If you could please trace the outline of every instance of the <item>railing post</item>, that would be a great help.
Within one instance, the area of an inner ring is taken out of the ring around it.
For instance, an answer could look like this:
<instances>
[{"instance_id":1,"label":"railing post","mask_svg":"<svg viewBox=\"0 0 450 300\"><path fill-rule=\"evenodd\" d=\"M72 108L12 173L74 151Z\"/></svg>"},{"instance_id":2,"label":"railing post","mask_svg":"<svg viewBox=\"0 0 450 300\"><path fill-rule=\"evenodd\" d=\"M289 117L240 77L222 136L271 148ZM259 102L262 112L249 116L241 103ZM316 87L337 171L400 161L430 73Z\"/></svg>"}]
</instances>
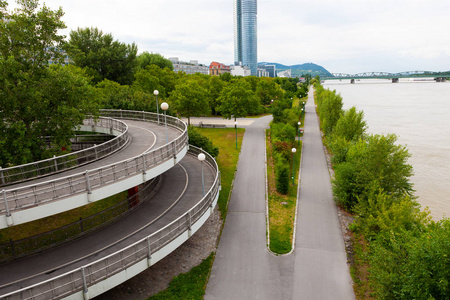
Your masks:
<instances>
[{"instance_id":1,"label":"railing post","mask_svg":"<svg viewBox=\"0 0 450 300\"><path fill-rule=\"evenodd\" d=\"M83 284L83 296L84 300L88 300L89 299L87 283L86 278L85 272L85 268L83 267L81 267L82 278Z\"/></svg>"},{"instance_id":2,"label":"railing post","mask_svg":"<svg viewBox=\"0 0 450 300\"><path fill-rule=\"evenodd\" d=\"M58 167L56 157L56 155L53 155L54 162L55 170L58 171Z\"/></svg>"},{"instance_id":3,"label":"railing post","mask_svg":"<svg viewBox=\"0 0 450 300\"><path fill-rule=\"evenodd\" d=\"M150 238L148 235L147 239L148 251L148 255L147 262L149 268L151 265L151 257L152 259L151 246Z\"/></svg>"},{"instance_id":4,"label":"railing post","mask_svg":"<svg viewBox=\"0 0 450 300\"><path fill-rule=\"evenodd\" d=\"M87 192L88 202L91 202L91 194L92 194L90 182L89 176L89 172L87 169L85 173L86 184L86 188Z\"/></svg>"},{"instance_id":5,"label":"railing post","mask_svg":"<svg viewBox=\"0 0 450 300\"><path fill-rule=\"evenodd\" d=\"M113 134L113 121L111 117L109 117L109 124L110 130L110 134Z\"/></svg>"},{"instance_id":6,"label":"railing post","mask_svg":"<svg viewBox=\"0 0 450 300\"><path fill-rule=\"evenodd\" d=\"M1 179L3 186L5 184L5 180L3 170L1 166L0 168L0 173Z\"/></svg>"},{"instance_id":7,"label":"railing post","mask_svg":"<svg viewBox=\"0 0 450 300\"><path fill-rule=\"evenodd\" d=\"M146 170L147 168L146 163L145 154L146 153L142 154L143 166L143 175L146 175Z\"/></svg>"},{"instance_id":8,"label":"railing post","mask_svg":"<svg viewBox=\"0 0 450 300\"><path fill-rule=\"evenodd\" d=\"M191 228L192 224L191 217L191 211L189 211L188 214L188 235L190 238L192 234L192 230Z\"/></svg>"},{"instance_id":9,"label":"railing post","mask_svg":"<svg viewBox=\"0 0 450 300\"><path fill-rule=\"evenodd\" d=\"M177 158L176 153L177 155L176 150L176 144L174 140L172 143L173 152L174 166L177 162Z\"/></svg>"},{"instance_id":10,"label":"railing post","mask_svg":"<svg viewBox=\"0 0 450 300\"><path fill-rule=\"evenodd\" d=\"M96 161L98 158L97 144L94 144L95 156Z\"/></svg>"},{"instance_id":11,"label":"railing post","mask_svg":"<svg viewBox=\"0 0 450 300\"><path fill-rule=\"evenodd\" d=\"M88 120L90 120L91 126L92 131L95 132L95 127L94 122L92 117Z\"/></svg>"},{"instance_id":12,"label":"railing post","mask_svg":"<svg viewBox=\"0 0 450 300\"><path fill-rule=\"evenodd\" d=\"M13 221L9 208L7 200L6 191L3 189L2 191L5 208L6 214L6 221L8 226L12 226L13 225Z\"/></svg>"}]
</instances>

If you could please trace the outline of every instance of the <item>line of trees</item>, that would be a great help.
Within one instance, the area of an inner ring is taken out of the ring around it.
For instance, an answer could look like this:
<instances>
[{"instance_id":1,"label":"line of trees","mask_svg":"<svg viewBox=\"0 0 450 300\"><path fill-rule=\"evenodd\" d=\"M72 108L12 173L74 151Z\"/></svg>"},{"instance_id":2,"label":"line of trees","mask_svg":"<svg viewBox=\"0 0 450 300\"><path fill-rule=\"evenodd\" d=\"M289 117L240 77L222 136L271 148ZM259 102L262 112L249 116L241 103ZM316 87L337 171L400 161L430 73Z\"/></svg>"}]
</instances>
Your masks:
<instances>
[{"instance_id":1,"label":"line of trees","mask_svg":"<svg viewBox=\"0 0 450 300\"><path fill-rule=\"evenodd\" d=\"M288 194L290 178L292 177L291 170L293 155L291 151L293 147L298 148L295 139L299 129L298 122L303 122L304 115L302 112L302 108L304 111L304 102L297 98L285 98L278 101L274 101L272 105L272 110L273 120L270 125L270 140L272 147L276 180L276 190L281 194ZM300 88L303 92L304 90L306 94L308 90L308 83L303 83Z\"/></svg>"},{"instance_id":2,"label":"line of trees","mask_svg":"<svg viewBox=\"0 0 450 300\"><path fill-rule=\"evenodd\" d=\"M397 138L394 134L382 135L368 134L362 111L357 111L355 107L343 111L342 98L334 91L326 90L316 81L316 99L321 126L325 139L325 143L330 150L335 174L333 181L333 193L337 203L356 216L351 228L355 235L354 245L367 251L358 258L363 261L355 264L353 271L355 283L365 279L371 291L370 296L379 299L448 299L450 295L450 222L448 218L436 223L432 221L427 210L421 210L416 198L410 178L413 174L413 169L407 162L410 155L405 147L397 144ZM368 266L368 278L363 278L363 269Z\"/></svg>"},{"instance_id":3,"label":"line of trees","mask_svg":"<svg viewBox=\"0 0 450 300\"><path fill-rule=\"evenodd\" d=\"M190 75L173 72L172 62L160 55L146 52L138 55L136 44L125 44L96 28L81 28L71 31L68 39L57 32L67 27L61 19L65 13L60 9L53 11L44 5L40 6L38 0L17 0L19 8L10 12L6 1L0 1L0 117L3 121L0 125L0 166L5 167L32 162L70 151L70 138L74 136L77 127L87 115L98 115L99 108L138 110L156 112L154 89L159 91L158 100L169 102L169 114L188 117L207 115L220 115L226 118L234 118L270 112L271 102L306 94L305 90L297 87L298 79L278 78L236 77L227 74L217 77L199 74ZM45 144L43 137L52 136L51 144ZM66 66L67 61L62 49L67 53L71 63Z\"/></svg>"}]
</instances>

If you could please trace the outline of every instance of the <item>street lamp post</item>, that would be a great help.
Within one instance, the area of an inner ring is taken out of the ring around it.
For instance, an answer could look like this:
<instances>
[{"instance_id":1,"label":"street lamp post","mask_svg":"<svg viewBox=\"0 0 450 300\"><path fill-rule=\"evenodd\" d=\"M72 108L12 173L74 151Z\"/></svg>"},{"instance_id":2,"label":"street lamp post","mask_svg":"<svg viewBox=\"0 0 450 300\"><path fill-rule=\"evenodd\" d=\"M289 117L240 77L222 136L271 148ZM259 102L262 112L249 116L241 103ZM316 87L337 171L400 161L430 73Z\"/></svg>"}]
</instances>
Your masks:
<instances>
[{"instance_id":1,"label":"street lamp post","mask_svg":"<svg viewBox=\"0 0 450 300\"><path fill-rule=\"evenodd\" d=\"M166 111L169 107L169 105L165 102L164 101L161 105L161 109L164 111L165 123L166 139L166 143L168 143L168 139L167 124Z\"/></svg>"},{"instance_id":2,"label":"street lamp post","mask_svg":"<svg viewBox=\"0 0 450 300\"><path fill-rule=\"evenodd\" d=\"M297 130L298 138L298 146L300 146L300 130L301 122L298 122L298 132Z\"/></svg>"},{"instance_id":3,"label":"street lamp post","mask_svg":"<svg viewBox=\"0 0 450 300\"><path fill-rule=\"evenodd\" d=\"M198 160L199 160L201 164L202 176L202 190L203 196L205 195L204 186L204 179L203 166L203 162L205 159L206 158L204 153L200 153L199 155L198 153Z\"/></svg>"},{"instance_id":4,"label":"street lamp post","mask_svg":"<svg viewBox=\"0 0 450 300\"><path fill-rule=\"evenodd\" d=\"M158 90L154 90L154 92L153 92L155 96L156 100L157 113L157 117L158 125L160 124L159 119L159 107L158 100L157 95L158 97L159 92Z\"/></svg>"},{"instance_id":5,"label":"street lamp post","mask_svg":"<svg viewBox=\"0 0 450 300\"><path fill-rule=\"evenodd\" d=\"M235 126L236 138L236 150L238 148L237 137L237 126L238 122L236 121L234 122Z\"/></svg>"},{"instance_id":6,"label":"street lamp post","mask_svg":"<svg viewBox=\"0 0 450 300\"><path fill-rule=\"evenodd\" d=\"M293 186L295 183L295 173L294 162L295 158L296 148L292 148L292 150L291 150L293 154L293 167L292 180Z\"/></svg>"}]
</instances>

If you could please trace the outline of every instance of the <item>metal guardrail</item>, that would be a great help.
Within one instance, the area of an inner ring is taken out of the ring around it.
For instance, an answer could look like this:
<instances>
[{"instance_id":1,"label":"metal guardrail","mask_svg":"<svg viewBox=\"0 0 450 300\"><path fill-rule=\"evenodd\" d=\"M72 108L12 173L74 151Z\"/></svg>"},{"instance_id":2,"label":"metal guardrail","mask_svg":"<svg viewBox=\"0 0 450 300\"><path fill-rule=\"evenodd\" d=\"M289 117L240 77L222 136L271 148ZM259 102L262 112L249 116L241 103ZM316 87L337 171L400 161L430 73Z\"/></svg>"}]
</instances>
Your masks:
<instances>
[{"instance_id":1,"label":"metal guardrail","mask_svg":"<svg viewBox=\"0 0 450 300\"><path fill-rule=\"evenodd\" d=\"M73 240L110 224L124 217L139 206L152 198L157 191L160 184L160 175L146 182L139 187L138 193L128 197L122 201L102 211L88 217L80 219L64 226L26 238L18 240L14 240L0 245L0 263L18 258L45 250Z\"/></svg>"},{"instance_id":2,"label":"metal guardrail","mask_svg":"<svg viewBox=\"0 0 450 300\"><path fill-rule=\"evenodd\" d=\"M80 166L102 158L109 155L122 148L129 141L128 126L123 122L109 118L99 118L97 121L91 118L83 120L83 125L108 128L111 132L116 131L122 132L118 136L104 143L89 148L63 155L44 160L39 161L7 168L0 168L0 186L3 186L25 181L60 172Z\"/></svg>"},{"instance_id":3,"label":"metal guardrail","mask_svg":"<svg viewBox=\"0 0 450 300\"><path fill-rule=\"evenodd\" d=\"M185 148L188 144L187 124L178 119L167 115L167 121L170 126L178 129L181 134L169 143L138 156L112 164L88 171L72 175L41 183L26 185L28 186L1 191L0 202L0 215L5 215L10 218L12 212L25 209L46 203L59 200L72 195L86 193L91 194L93 190L119 181L125 178L145 172L160 164L173 158ZM107 116L113 116L144 121L156 122L157 118L156 114L152 113L133 111L125 111L103 110L101 113Z\"/></svg>"},{"instance_id":4,"label":"metal guardrail","mask_svg":"<svg viewBox=\"0 0 450 300\"><path fill-rule=\"evenodd\" d=\"M3 299L60 299L81 291L87 292L89 287L128 268L133 265L145 259L151 259L152 253L156 252L188 230L212 207L215 198L219 192L220 188L220 173L214 158L205 152L206 158L205 162L209 164L216 173L213 185L201 200L192 208L184 214L169 224L152 234L125 248L91 263L82 266L66 273L22 289L0 296ZM202 151L200 149L190 146L189 154L196 155Z\"/></svg>"}]
</instances>

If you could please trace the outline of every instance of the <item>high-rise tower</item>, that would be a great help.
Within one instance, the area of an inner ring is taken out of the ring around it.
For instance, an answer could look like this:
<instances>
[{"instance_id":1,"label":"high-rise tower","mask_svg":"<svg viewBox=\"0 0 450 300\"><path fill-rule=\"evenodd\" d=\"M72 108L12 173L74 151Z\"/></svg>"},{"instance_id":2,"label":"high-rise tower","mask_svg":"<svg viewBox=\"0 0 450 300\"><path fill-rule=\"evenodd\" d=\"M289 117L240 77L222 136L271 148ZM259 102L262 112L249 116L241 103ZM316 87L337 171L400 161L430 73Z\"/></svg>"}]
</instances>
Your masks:
<instances>
[{"instance_id":1,"label":"high-rise tower","mask_svg":"<svg viewBox=\"0 0 450 300\"><path fill-rule=\"evenodd\" d=\"M256 0L234 0L234 27L235 49L235 65L241 65L249 67L252 75L256 76L257 72L257 4Z\"/></svg>"}]
</instances>

